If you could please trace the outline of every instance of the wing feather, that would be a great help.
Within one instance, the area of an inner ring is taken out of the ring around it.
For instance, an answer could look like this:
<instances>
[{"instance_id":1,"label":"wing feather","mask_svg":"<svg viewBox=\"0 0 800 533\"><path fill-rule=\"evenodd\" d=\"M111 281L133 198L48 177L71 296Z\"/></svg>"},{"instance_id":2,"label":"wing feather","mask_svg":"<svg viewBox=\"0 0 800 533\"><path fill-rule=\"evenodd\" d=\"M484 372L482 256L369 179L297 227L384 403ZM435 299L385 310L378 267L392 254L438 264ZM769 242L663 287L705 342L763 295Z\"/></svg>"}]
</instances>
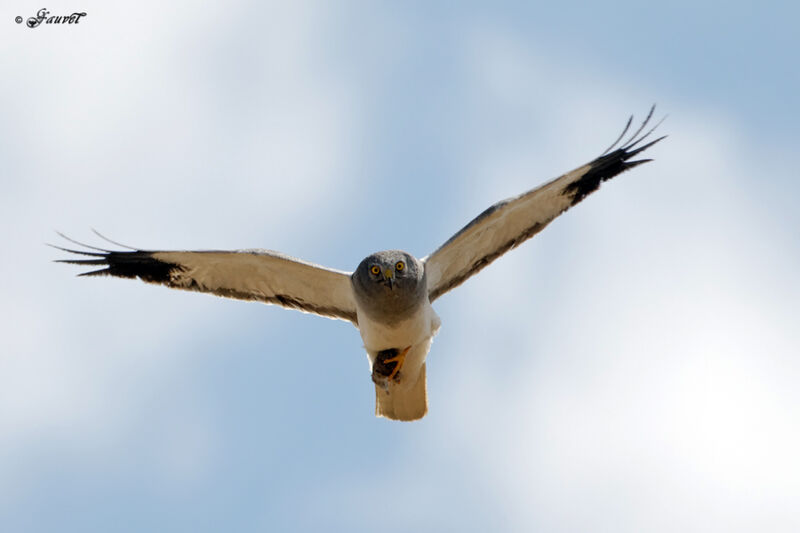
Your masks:
<instances>
[{"instance_id":1,"label":"wing feather","mask_svg":"<svg viewBox=\"0 0 800 533\"><path fill-rule=\"evenodd\" d=\"M653 115L654 105L640 127L623 146L615 148L630 127L630 118L625 129L614 144L599 157L589 163L521 195L501 201L491 206L470 222L428 257L423 259L429 287L429 298L431 302L478 272L503 254L535 235L562 213L599 188L600 183L651 159L629 160L665 137L659 138L636 148L660 123L641 135Z\"/></svg>"},{"instance_id":2,"label":"wing feather","mask_svg":"<svg viewBox=\"0 0 800 533\"><path fill-rule=\"evenodd\" d=\"M87 256L92 259L64 259L56 262L105 267L80 274L82 276L94 276L107 275L125 278L138 278L146 282L164 285L171 288L211 293L223 297L268 303L328 317L356 322L356 310L349 273L324 267L269 250L213 251L109 251L86 246L93 251L75 250L54 246L62 251Z\"/></svg>"}]
</instances>

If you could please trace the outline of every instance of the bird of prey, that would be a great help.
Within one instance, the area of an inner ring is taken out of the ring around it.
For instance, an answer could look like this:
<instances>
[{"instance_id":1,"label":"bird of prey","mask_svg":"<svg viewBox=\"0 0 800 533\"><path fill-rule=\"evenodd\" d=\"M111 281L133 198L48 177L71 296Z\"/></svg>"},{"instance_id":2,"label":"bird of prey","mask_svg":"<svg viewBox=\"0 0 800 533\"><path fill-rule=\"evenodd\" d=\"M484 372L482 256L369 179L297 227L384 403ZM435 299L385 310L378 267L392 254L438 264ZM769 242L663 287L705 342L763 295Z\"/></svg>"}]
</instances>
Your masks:
<instances>
[{"instance_id":1,"label":"bird of prey","mask_svg":"<svg viewBox=\"0 0 800 533\"><path fill-rule=\"evenodd\" d=\"M85 257L58 261L99 268L80 275L85 276L107 275L125 278L135 278L177 289L205 292L228 298L258 301L351 322L359 331L367 354L376 396L375 415L391 419L408 421L422 418L427 413L426 372L425 361L433 338L440 326L440 320L431 304L441 296L462 283L508 251L535 235L562 213L599 188L600 183L651 159L631 159L665 137L643 143L659 124L644 132L653 115L654 105L639 128L623 142L633 118L629 119L623 132L605 152L591 162L520 195L498 202L481 213L431 254L419 259L402 250L380 251L367 256L352 273L327 268L268 250L213 251L153 251L131 248L109 241L127 250L111 250L85 245L61 235L84 249L55 248Z\"/></svg>"}]
</instances>

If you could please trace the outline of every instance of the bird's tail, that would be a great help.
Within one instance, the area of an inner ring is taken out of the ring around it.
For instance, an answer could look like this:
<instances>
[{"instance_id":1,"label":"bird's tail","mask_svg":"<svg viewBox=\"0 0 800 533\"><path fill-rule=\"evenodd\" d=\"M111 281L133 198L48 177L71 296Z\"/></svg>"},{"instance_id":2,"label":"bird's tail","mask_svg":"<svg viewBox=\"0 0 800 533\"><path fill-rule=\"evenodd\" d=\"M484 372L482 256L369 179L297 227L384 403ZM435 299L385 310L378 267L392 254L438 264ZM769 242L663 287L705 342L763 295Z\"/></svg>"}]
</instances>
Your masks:
<instances>
[{"instance_id":1,"label":"bird's tail","mask_svg":"<svg viewBox=\"0 0 800 533\"><path fill-rule=\"evenodd\" d=\"M388 389L376 385L375 389L376 395L376 407L375 412L376 416L389 418L394 420L409 421L420 419L427 413L426 373L426 368L423 362L416 383L409 387L400 386L394 382L390 382Z\"/></svg>"}]
</instances>

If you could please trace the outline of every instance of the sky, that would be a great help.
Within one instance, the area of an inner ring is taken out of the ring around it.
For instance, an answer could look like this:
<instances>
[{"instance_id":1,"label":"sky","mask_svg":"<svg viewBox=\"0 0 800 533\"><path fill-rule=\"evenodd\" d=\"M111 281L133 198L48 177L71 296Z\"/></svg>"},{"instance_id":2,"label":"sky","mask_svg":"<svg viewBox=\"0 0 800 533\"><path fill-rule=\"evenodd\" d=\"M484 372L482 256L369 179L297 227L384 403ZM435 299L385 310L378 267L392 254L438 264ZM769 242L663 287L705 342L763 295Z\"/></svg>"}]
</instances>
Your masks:
<instances>
[{"instance_id":1,"label":"sky","mask_svg":"<svg viewBox=\"0 0 800 533\"><path fill-rule=\"evenodd\" d=\"M13 0L0 6L0 219L6 251L0 270L0 531L254 531L797 531L800 527L800 327L800 216L797 209L800 130L797 5L789 2L557 2L232 2L211 4L64 0L42 5ZM415 423L374 418L374 391L359 334L350 324L281 309L116 279L80 278L47 243L64 244L55 231L102 246L91 227L123 243L150 249L272 249L335 268L351 271L370 252L397 247L423 257L493 202L520 193L594 158L615 138L631 113L641 118L654 102L668 138L647 152L655 161L624 174L434 305L443 322L428 359L429 415ZM18 25L44 6L54 14L87 13L76 25Z\"/></svg>"}]
</instances>

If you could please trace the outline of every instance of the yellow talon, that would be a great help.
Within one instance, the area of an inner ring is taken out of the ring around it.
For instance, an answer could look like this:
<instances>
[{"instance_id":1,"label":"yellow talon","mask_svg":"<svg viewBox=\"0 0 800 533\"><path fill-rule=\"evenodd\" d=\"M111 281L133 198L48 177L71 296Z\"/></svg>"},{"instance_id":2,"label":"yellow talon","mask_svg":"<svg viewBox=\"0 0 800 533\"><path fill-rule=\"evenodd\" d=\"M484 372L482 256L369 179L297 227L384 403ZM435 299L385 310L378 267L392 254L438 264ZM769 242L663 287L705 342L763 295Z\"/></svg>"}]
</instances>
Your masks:
<instances>
[{"instance_id":1,"label":"yellow talon","mask_svg":"<svg viewBox=\"0 0 800 533\"><path fill-rule=\"evenodd\" d=\"M391 358L385 360L384 363L390 363L395 362L397 363L395 367L392 371L388 377L386 381L394 379L397 374L402 366L404 362L406 355L412 346L409 346L400 352L395 356Z\"/></svg>"}]
</instances>

